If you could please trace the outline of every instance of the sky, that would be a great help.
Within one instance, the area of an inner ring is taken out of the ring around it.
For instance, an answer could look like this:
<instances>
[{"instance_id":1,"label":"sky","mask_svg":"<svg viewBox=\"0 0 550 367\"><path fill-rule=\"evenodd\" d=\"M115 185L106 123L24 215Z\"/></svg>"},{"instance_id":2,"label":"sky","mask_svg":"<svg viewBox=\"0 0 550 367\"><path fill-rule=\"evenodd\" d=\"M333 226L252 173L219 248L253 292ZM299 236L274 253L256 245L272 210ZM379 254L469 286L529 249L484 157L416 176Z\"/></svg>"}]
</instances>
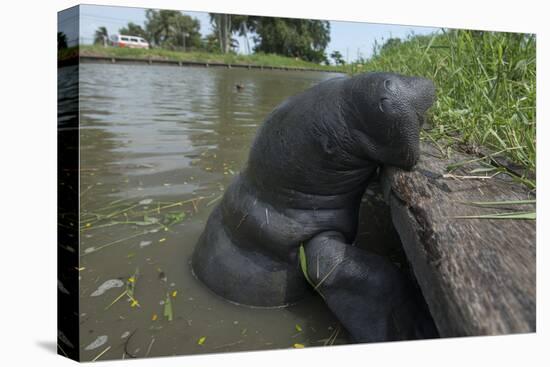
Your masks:
<instances>
[{"instance_id":1,"label":"sky","mask_svg":"<svg viewBox=\"0 0 550 367\"><path fill-rule=\"evenodd\" d=\"M428 34L439 31L439 28L408 26L355 22L330 21L330 36L331 40L326 50L327 56L337 49L347 61L354 61L359 57L367 58L371 56L375 39L380 43L392 37L404 38L411 33L418 34ZM80 5L80 44L92 44L95 30L101 26L105 26L110 34L115 34L130 21L143 27L145 22L145 9L141 8L122 7L112 6ZM70 47L78 42L78 31L74 22L78 17L77 7L58 13L59 30L67 34ZM201 27L200 31L203 37L212 32L208 13L183 11L183 13L196 18L200 21ZM246 40L242 37L237 37L240 46L239 53L245 53L245 44ZM250 38L251 48L253 43Z\"/></svg>"}]
</instances>

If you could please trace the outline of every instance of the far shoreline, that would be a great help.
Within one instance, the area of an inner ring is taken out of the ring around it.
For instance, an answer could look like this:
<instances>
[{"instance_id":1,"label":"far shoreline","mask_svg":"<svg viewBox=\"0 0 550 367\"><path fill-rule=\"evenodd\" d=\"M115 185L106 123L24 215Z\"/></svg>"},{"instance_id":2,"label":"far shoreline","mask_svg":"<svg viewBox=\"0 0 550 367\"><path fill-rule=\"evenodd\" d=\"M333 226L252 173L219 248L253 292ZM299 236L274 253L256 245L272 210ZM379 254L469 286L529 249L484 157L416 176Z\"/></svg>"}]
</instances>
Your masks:
<instances>
[{"instance_id":1,"label":"far shoreline","mask_svg":"<svg viewBox=\"0 0 550 367\"><path fill-rule=\"evenodd\" d=\"M121 64L138 64L161 65L188 67L202 67L206 68L213 67L221 67L229 69L234 68L239 68L261 70L299 71L332 73L339 74L343 74L343 72L323 69L280 66L273 66L249 64L234 64L214 62L206 62L175 60L170 60L150 58L149 59L141 58L117 57L84 55L80 55L79 58L80 63L98 63Z\"/></svg>"},{"instance_id":2,"label":"far shoreline","mask_svg":"<svg viewBox=\"0 0 550 367\"><path fill-rule=\"evenodd\" d=\"M58 51L58 67L73 65L80 63L109 63L165 65L178 66L212 67L237 68L264 70L301 71L341 73L350 73L347 66L321 65L294 58L271 54L253 54L249 55L223 54L200 52L180 52L157 48L151 49L136 49L93 46L80 46Z\"/></svg>"}]
</instances>

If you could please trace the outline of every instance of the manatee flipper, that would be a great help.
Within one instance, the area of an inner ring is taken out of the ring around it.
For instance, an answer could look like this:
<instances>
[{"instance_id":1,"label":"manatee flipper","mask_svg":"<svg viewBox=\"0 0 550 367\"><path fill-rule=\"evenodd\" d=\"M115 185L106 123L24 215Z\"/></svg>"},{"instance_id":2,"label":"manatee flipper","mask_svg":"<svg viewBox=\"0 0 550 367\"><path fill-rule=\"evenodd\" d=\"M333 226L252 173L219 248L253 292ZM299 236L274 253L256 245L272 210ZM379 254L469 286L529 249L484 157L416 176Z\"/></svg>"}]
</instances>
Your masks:
<instances>
[{"instance_id":1,"label":"manatee flipper","mask_svg":"<svg viewBox=\"0 0 550 367\"><path fill-rule=\"evenodd\" d=\"M307 266L307 277L324 299L328 306L356 342L374 342L431 338L438 337L438 332L425 305L417 294L411 281L402 274L398 268L387 259L345 243L345 237L337 232L325 232L316 236L304 245L304 249Z\"/></svg>"}]
</instances>

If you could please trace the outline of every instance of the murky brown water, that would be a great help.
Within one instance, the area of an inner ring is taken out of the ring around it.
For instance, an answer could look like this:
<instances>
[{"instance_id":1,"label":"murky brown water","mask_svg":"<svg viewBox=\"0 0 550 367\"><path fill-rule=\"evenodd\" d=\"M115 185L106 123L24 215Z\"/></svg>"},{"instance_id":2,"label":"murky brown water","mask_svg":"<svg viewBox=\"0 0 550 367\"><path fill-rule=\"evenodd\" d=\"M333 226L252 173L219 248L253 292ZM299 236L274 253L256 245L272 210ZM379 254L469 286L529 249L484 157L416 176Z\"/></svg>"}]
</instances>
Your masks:
<instances>
[{"instance_id":1,"label":"murky brown water","mask_svg":"<svg viewBox=\"0 0 550 367\"><path fill-rule=\"evenodd\" d=\"M297 343L307 346L324 345L339 325L318 297L311 297L296 305L282 309L256 309L232 304L213 294L192 276L188 259L210 213L226 187L245 162L250 144L258 126L272 109L286 98L301 91L322 80L337 76L329 73L212 69L139 65L82 64L80 71L80 142L81 238L80 303L82 360L91 360L107 348L111 347L100 359L120 359L125 351L137 357L288 348ZM133 303L126 294L109 307L125 290L126 286L112 288L97 296L90 296L104 282L114 279L134 285ZM98 348L85 349L100 336L107 336L107 341ZM337 335L335 344L348 342L343 331ZM172 322L166 305L167 294L172 308ZM136 273L135 283L127 282ZM238 91L235 84L241 84L245 87Z\"/></svg>"}]
</instances>

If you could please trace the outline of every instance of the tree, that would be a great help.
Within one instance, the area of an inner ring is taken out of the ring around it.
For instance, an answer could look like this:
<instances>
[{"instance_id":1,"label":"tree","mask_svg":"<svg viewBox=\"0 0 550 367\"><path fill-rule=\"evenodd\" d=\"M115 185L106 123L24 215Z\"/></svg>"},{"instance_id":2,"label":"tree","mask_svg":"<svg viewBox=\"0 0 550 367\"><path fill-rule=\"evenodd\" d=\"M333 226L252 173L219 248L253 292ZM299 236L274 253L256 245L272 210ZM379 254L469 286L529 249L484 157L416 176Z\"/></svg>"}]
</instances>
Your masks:
<instances>
[{"instance_id":1,"label":"tree","mask_svg":"<svg viewBox=\"0 0 550 367\"><path fill-rule=\"evenodd\" d=\"M237 34L244 37L248 40L249 27L246 25L250 16L240 15L221 14L215 13L209 13L211 24L213 28L213 34L217 39L218 51L222 53L226 53L238 47L238 41L231 36L235 33L239 33ZM207 41L211 45L213 41L210 36L207 37ZM247 42L248 51L250 51L250 47Z\"/></svg>"},{"instance_id":2,"label":"tree","mask_svg":"<svg viewBox=\"0 0 550 367\"><path fill-rule=\"evenodd\" d=\"M200 32L200 23L197 19L183 14L179 11L169 10L158 10L147 9L146 15L145 31L147 35L146 39L155 46L172 49L187 48L197 48L201 46Z\"/></svg>"},{"instance_id":3,"label":"tree","mask_svg":"<svg viewBox=\"0 0 550 367\"><path fill-rule=\"evenodd\" d=\"M251 17L252 28L256 33L255 41L256 45L254 49L257 52L274 53L291 57L297 57L305 60L319 63L326 60L326 56L324 52L330 40L330 23L327 21L299 19L264 17Z\"/></svg>"},{"instance_id":4,"label":"tree","mask_svg":"<svg viewBox=\"0 0 550 367\"><path fill-rule=\"evenodd\" d=\"M389 38L381 47L381 51L384 51L392 48L396 46L401 44L401 39L399 38Z\"/></svg>"},{"instance_id":5,"label":"tree","mask_svg":"<svg viewBox=\"0 0 550 367\"><path fill-rule=\"evenodd\" d=\"M147 33L141 26L136 24L132 22L129 22L126 27L123 27L119 29L119 33L125 35L136 36L141 37L147 40L148 41L150 41Z\"/></svg>"},{"instance_id":6,"label":"tree","mask_svg":"<svg viewBox=\"0 0 550 367\"><path fill-rule=\"evenodd\" d=\"M227 14L216 14L210 13L210 20L213 27L213 31L217 36L218 40L218 44L220 48L220 52L224 54L229 52L230 48L231 40L232 29L231 25L231 15Z\"/></svg>"},{"instance_id":7,"label":"tree","mask_svg":"<svg viewBox=\"0 0 550 367\"><path fill-rule=\"evenodd\" d=\"M206 52L213 53L219 53L220 51L220 45L219 40L216 34L215 33L211 33L204 38L203 43L203 48Z\"/></svg>"},{"instance_id":8,"label":"tree","mask_svg":"<svg viewBox=\"0 0 550 367\"><path fill-rule=\"evenodd\" d=\"M335 61L333 62L337 65L345 65L345 60L344 60L342 55L339 51L335 50L330 55L330 57Z\"/></svg>"},{"instance_id":9,"label":"tree","mask_svg":"<svg viewBox=\"0 0 550 367\"><path fill-rule=\"evenodd\" d=\"M106 45L108 38L108 32L106 28L107 27L101 26L103 27L99 27L95 32L94 37L94 44Z\"/></svg>"},{"instance_id":10,"label":"tree","mask_svg":"<svg viewBox=\"0 0 550 367\"><path fill-rule=\"evenodd\" d=\"M214 32L206 36L203 40L202 48L207 52L212 53L221 53L222 48L220 45L220 41L218 37L218 33L214 31ZM239 43L237 39L231 38L229 41L229 51L235 52L239 47Z\"/></svg>"},{"instance_id":11,"label":"tree","mask_svg":"<svg viewBox=\"0 0 550 367\"><path fill-rule=\"evenodd\" d=\"M57 40L58 50L68 48L67 36L66 35L64 32L57 32Z\"/></svg>"}]
</instances>

